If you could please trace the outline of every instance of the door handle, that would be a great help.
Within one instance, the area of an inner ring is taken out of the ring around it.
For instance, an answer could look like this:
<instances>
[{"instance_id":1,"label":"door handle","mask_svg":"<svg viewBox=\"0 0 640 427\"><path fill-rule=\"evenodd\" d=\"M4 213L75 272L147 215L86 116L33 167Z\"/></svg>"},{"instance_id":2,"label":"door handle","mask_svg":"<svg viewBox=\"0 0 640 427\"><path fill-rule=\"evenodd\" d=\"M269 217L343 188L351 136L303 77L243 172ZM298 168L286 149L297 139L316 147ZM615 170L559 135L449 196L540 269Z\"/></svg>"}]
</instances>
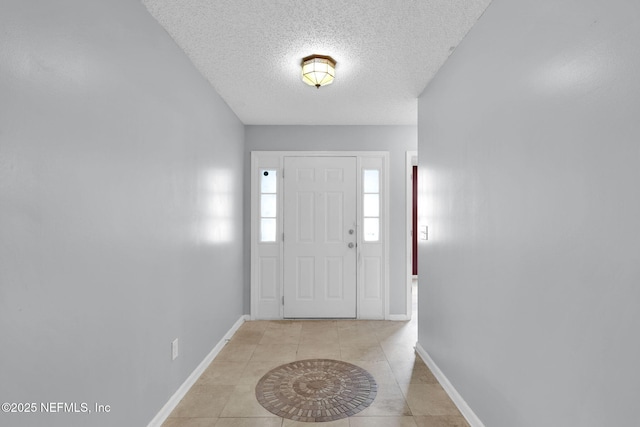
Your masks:
<instances>
[{"instance_id":1,"label":"door handle","mask_svg":"<svg viewBox=\"0 0 640 427\"><path fill-rule=\"evenodd\" d=\"M353 242L350 242L348 245L349 248L353 248L355 246Z\"/></svg>"}]
</instances>

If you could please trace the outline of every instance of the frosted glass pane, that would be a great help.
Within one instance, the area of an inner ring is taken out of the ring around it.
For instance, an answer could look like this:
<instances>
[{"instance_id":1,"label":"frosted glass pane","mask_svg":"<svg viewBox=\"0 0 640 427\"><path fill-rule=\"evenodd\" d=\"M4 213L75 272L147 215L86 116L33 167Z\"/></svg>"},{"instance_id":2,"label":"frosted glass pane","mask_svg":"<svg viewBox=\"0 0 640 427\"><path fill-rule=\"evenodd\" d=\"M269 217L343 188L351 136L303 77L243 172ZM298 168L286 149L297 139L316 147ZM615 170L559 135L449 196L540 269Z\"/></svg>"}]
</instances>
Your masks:
<instances>
[{"instance_id":1,"label":"frosted glass pane","mask_svg":"<svg viewBox=\"0 0 640 427\"><path fill-rule=\"evenodd\" d=\"M277 196L274 194L261 194L261 217L265 217L274 218L276 217L277 207Z\"/></svg>"},{"instance_id":2,"label":"frosted glass pane","mask_svg":"<svg viewBox=\"0 0 640 427\"><path fill-rule=\"evenodd\" d=\"M260 242L276 242L276 219L268 218L261 218L260 237Z\"/></svg>"},{"instance_id":3,"label":"frosted glass pane","mask_svg":"<svg viewBox=\"0 0 640 427\"><path fill-rule=\"evenodd\" d=\"M277 193L277 175L276 170L262 170L261 173L261 193Z\"/></svg>"},{"instance_id":4,"label":"frosted glass pane","mask_svg":"<svg viewBox=\"0 0 640 427\"><path fill-rule=\"evenodd\" d=\"M363 181L364 193L379 193L379 170L363 170Z\"/></svg>"},{"instance_id":5,"label":"frosted glass pane","mask_svg":"<svg viewBox=\"0 0 640 427\"><path fill-rule=\"evenodd\" d=\"M365 217L379 217L379 194L364 194L363 212Z\"/></svg>"},{"instance_id":6,"label":"frosted glass pane","mask_svg":"<svg viewBox=\"0 0 640 427\"><path fill-rule=\"evenodd\" d=\"M364 218L364 241L379 241L379 218Z\"/></svg>"}]
</instances>

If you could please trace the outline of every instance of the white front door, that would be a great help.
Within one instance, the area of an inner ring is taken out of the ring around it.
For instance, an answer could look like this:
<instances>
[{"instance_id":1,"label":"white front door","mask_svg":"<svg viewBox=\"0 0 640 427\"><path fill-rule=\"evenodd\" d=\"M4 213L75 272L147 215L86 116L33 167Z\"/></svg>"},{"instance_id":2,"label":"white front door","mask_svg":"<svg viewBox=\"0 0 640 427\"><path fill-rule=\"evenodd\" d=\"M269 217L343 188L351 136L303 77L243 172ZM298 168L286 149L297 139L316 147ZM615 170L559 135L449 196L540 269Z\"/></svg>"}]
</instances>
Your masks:
<instances>
[{"instance_id":1,"label":"white front door","mask_svg":"<svg viewBox=\"0 0 640 427\"><path fill-rule=\"evenodd\" d=\"M356 198L357 192L356 173L357 165L355 157L284 157L284 318L356 318Z\"/></svg>"}]
</instances>

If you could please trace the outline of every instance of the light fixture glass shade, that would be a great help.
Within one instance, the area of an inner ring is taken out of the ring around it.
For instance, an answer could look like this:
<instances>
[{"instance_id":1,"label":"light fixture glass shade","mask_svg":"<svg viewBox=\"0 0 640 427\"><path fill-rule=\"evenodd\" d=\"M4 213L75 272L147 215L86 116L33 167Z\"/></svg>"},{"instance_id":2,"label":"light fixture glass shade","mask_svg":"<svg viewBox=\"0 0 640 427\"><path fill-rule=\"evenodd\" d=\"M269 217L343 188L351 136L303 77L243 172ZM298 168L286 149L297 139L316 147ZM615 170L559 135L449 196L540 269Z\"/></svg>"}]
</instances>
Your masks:
<instances>
[{"instance_id":1,"label":"light fixture glass shade","mask_svg":"<svg viewBox=\"0 0 640 427\"><path fill-rule=\"evenodd\" d=\"M318 87L330 84L333 82L335 75L335 67L336 63L334 59L329 56L319 55L310 55L302 59L302 80L309 85Z\"/></svg>"}]
</instances>

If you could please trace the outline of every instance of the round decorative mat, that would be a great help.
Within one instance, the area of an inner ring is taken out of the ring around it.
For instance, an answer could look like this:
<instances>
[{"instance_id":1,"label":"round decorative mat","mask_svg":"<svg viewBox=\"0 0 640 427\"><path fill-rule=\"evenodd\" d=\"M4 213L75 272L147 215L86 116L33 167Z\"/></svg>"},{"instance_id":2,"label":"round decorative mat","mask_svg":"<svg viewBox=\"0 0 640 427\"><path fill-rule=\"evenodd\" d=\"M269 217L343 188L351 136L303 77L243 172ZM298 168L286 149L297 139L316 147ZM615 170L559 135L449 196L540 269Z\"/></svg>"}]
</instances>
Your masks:
<instances>
[{"instance_id":1,"label":"round decorative mat","mask_svg":"<svg viewBox=\"0 0 640 427\"><path fill-rule=\"evenodd\" d=\"M373 377L365 370L355 365L340 361L325 359L312 359L298 361L280 366L270 371L259 380L255 391L258 402L266 409L277 416L303 422L327 422L352 416L369 406L375 398L377 391L377 385Z\"/></svg>"}]
</instances>

